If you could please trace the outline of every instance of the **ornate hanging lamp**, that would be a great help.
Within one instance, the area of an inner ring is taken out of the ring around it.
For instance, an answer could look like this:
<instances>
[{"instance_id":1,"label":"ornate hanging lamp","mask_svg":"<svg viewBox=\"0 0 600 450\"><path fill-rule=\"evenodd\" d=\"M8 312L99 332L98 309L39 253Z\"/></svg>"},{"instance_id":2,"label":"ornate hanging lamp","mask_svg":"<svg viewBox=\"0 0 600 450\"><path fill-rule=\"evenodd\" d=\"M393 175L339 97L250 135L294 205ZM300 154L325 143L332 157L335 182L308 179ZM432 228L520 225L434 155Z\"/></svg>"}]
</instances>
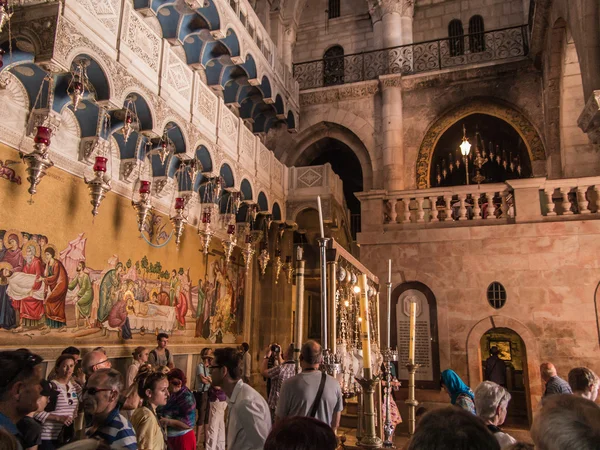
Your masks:
<instances>
[{"instance_id":1,"label":"ornate hanging lamp","mask_svg":"<svg viewBox=\"0 0 600 450\"><path fill-rule=\"evenodd\" d=\"M201 249L205 255L208 254L209 249L211 240L214 234L214 232L211 227L212 218L213 214L213 206L209 205L203 205L201 209L201 216L199 221L198 230L198 234L200 238L201 244Z\"/></svg>"},{"instance_id":2,"label":"ornate hanging lamp","mask_svg":"<svg viewBox=\"0 0 600 450\"><path fill-rule=\"evenodd\" d=\"M172 145L167 133L166 127L165 129L159 143L158 154L162 165L164 165L171 151Z\"/></svg>"},{"instance_id":3,"label":"ornate hanging lamp","mask_svg":"<svg viewBox=\"0 0 600 450\"><path fill-rule=\"evenodd\" d=\"M225 267L230 260L237 242L237 239L235 235L236 228L235 219L235 215L231 214L232 217L227 224L227 238L222 243L224 251L225 263Z\"/></svg>"},{"instance_id":4,"label":"ornate hanging lamp","mask_svg":"<svg viewBox=\"0 0 600 450\"><path fill-rule=\"evenodd\" d=\"M107 164L108 158L104 155L97 155L95 159L95 163L93 167L94 175L95 175L91 180L84 177L84 181L87 185L91 199L91 203L93 207L92 212L93 217L97 216L99 207L106 195L111 189L110 181L111 179L109 175L107 175ZM101 109L100 114L104 116L102 131L103 137L108 135L110 117L105 110ZM110 158L110 151L108 155Z\"/></svg>"},{"instance_id":5,"label":"ornate hanging lamp","mask_svg":"<svg viewBox=\"0 0 600 450\"><path fill-rule=\"evenodd\" d=\"M185 198L181 197L177 197L175 200L175 215L169 218L174 229L175 241L178 248L181 241L182 235L185 227L186 219L184 212L186 204Z\"/></svg>"},{"instance_id":6,"label":"ornate hanging lamp","mask_svg":"<svg viewBox=\"0 0 600 450\"><path fill-rule=\"evenodd\" d=\"M254 248L252 235L251 232L247 232L244 237L244 246L242 250L242 255L245 267L247 275L250 271L253 256L255 252Z\"/></svg>"},{"instance_id":7,"label":"ornate hanging lamp","mask_svg":"<svg viewBox=\"0 0 600 450\"><path fill-rule=\"evenodd\" d=\"M137 215L138 230L142 232L145 223L149 215L153 209L151 202L151 182L144 180L140 180L140 186L138 191L139 195L138 201L134 201L132 198L132 205Z\"/></svg>"},{"instance_id":8,"label":"ornate hanging lamp","mask_svg":"<svg viewBox=\"0 0 600 450\"><path fill-rule=\"evenodd\" d=\"M276 250L275 254L275 258L273 264L275 271L275 284L278 284L279 278L284 264L283 263L280 250Z\"/></svg>"},{"instance_id":9,"label":"ornate hanging lamp","mask_svg":"<svg viewBox=\"0 0 600 450\"><path fill-rule=\"evenodd\" d=\"M86 91L86 85L88 85L87 68L90 64L90 60L86 58L82 57L77 59L73 62L73 67L71 70L71 77L67 91L68 94L71 99L73 106L73 111L77 111L79 105L83 98Z\"/></svg>"},{"instance_id":10,"label":"ornate hanging lamp","mask_svg":"<svg viewBox=\"0 0 600 450\"><path fill-rule=\"evenodd\" d=\"M28 180L30 184L28 191L32 197L37 191L37 187L46 173L47 169L51 168L54 164L49 155L49 149L53 132L49 122L43 120L39 125L35 125L36 130L36 134L34 138L34 151L28 154L20 154L27 167ZM45 109L50 110L53 93L53 78L48 74L42 82L34 105L34 109L39 106L37 104L41 98L45 83L47 83L47 102ZM32 112L29 120L32 121L34 116ZM40 109L43 106L39 105ZM31 198L30 202L34 201Z\"/></svg>"},{"instance_id":11,"label":"ornate hanging lamp","mask_svg":"<svg viewBox=\"0 0 600 450\"><path fill-rule=\"evenodd\" d=\"M93 217L97 216L99 207L106 194L111 190L110 177L106 174L107 170L107 164L108 158L103 156L96 156L93 168L95 176L91 180L84 177L84 181L87 185L91 199L90 203L93 205L92 213Z\"/></svg>"},{"instance_id":12,"label":"ornate hanging lamp","mask_svg":"<svg viewBox=\"0 0 600 450\"><path fill-rule=\"evenodd\" d=\"M133 131L139 130L139 121L137 113L135 101L138 99L135 95L131 95L126 98L123 112L119 111L119 113L123 114L123 126L120 133L124 136L124 141L126 144Z\"/></svg>"},{"instance_id":13,"label":"ornate hanging lamp","mask_svg":"<svg viewBox=\"0 0 600 450\"><path fill-rule=\"evenodd\" d=\"M4 28L4 26L8 24L13 14L12 8L9 4L9 0L0 0L0 32L2 32Z\"/></svg>"},{"instance_id":14,"label":"ornate hanging lamp","mask_svg":"<svg viewBox=\"0 0 600 450\"><path fill-rule=\"evenodd\" d=\"M267 248L262 248L258 257L257 257L259 264L259 265L262 277L263 276L265 275L267 266L270 260L270 256L268 252Z\"/></svg>"}]
</instances>

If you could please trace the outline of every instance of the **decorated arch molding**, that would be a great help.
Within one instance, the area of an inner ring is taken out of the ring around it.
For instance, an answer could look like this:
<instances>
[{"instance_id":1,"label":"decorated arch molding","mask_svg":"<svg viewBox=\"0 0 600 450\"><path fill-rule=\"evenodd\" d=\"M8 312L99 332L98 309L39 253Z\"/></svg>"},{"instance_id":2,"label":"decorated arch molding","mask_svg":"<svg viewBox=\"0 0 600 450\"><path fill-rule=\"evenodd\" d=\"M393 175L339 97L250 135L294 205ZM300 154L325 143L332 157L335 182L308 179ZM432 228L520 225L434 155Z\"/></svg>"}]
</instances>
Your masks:
<instances>
[{"instance_id":1,"label":"decorated arch molding","mask_svg":"<svg viewBox=\"0 0 600 450\"><path fill-rule=\"evenodd\" d=\"M496 100L478 98L467 100L463 104L445 113L432 124L427 131L419 149L416 162L416 183L418 189L425 189L429 187L431 163L436 145L445 131L458 121L472 114L485 114L499 118L511 125L523 140L532 162L546 160L545 148L539 133L531 122L520 112L513 107Z\"/></svg>"}]
</instances>

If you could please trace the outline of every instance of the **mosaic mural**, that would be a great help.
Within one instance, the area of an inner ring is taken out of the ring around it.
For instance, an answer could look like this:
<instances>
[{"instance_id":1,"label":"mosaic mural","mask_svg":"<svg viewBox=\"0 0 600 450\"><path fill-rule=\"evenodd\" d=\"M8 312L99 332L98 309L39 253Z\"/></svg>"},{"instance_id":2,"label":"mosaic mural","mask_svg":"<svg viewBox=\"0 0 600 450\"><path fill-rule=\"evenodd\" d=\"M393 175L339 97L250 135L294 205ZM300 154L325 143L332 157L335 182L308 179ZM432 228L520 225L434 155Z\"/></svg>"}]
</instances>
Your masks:
<instances>
[{"instance_id":1,"label":"mosaic mural","mask_svg":"<svg viewBox=\"0 0 600 450\"><path fill-rule=\"evenodd\" d=\"M235 259L225 264L223 256L213 252L205 256L204 275L200 280L192 280L189 267L166 267L159 261L152 261L146 255L137 261L118 254L111 256L100 268L87 265L87 239L85 233L80 233L63 248L57 248L50 236L38 234L33 230L0 230L0 334L17 333L33 338L50 334L69 334L78 337L100 334L127 340L136 335L154 334L161 332L185 335L187 330L198 338L219 343L231 343L236 341L235 336L242 333L245 269ZM151 223L156 223L156 217L151 217ZM150 231L152 237L161 235Z\"/></svg>"}]
</instances>

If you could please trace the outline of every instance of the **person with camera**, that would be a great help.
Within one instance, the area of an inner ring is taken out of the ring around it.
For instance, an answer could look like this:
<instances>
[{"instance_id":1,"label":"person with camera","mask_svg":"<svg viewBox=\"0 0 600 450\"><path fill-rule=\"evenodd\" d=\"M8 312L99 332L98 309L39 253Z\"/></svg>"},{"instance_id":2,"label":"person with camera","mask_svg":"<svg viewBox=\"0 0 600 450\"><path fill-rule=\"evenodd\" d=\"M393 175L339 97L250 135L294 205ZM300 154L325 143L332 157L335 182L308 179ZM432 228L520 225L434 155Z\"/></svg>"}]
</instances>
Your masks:
<instances>
[{"instance_id":1,"label":"person with camera","mask_svg":"<svg viewBox=\"0 0 600 450\"><path fill-rule=\"evenodd\" d=\"M271 388L268 397L268 402L271 413L272 422L274 422L275 416L275 412L279 398L281 387L284 381L296 375L295 367L295 363L293 359L294 345L290 344L285 354L285 358L282 357L281 347L277 344L273 342L266 350L261 365L260 371L263 376L271 381ZM276 360L276 364L269 369L269 362L272 358Z\"/></svg>"}]
</instances>

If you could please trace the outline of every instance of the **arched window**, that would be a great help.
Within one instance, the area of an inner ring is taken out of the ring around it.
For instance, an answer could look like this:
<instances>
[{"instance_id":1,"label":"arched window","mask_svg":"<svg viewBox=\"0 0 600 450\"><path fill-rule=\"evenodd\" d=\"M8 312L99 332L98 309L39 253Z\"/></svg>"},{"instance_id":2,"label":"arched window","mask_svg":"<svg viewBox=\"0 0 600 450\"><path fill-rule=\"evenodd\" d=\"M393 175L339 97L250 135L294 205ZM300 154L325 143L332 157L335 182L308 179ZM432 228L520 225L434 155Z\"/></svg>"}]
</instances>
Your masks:
<instances>
[{"instance_id":1,"label":"arched window","mask_svg":"<svg viewBox=\"0 0 600 450\"><path fill-rule=\"evenodd\" d=\"M323 56L323 86L329 86L344 84L344 51L343 47L337 45L328 49Z\"/></svg>"},{"instance_id":2,"label":"arched window","mask_svg":"<svg viewBox=\"0 0 600 450\"><path fill-rule=\"evenodd\" d=\"M340 12L341 0L328 0L328 19L332 19L335 18L340 17Z\"/></svg>"},{"instance_id":3,"label":"arched window","mask_svg":"<svg viewBox=\"0 0 600 450\"><path fill-rule=\"evenodd\" d=\"M481 15L475 15L469 19L469 45L471 53L476 53L485 51L484 21Z\"/></svg>"},{"instance_id":4,"label":"arched window","mask_svg":"<svg viewBox=\"0 0 600 450\"><path fill-rule=\"evenodd\" d=\"M448 40L449 44L450 56L454 57L459 56L464 54L464 31L463 26L461 20L457 19L453 19L448 26L448 34L449 38Z\"/></svg>"}]
</instances>

